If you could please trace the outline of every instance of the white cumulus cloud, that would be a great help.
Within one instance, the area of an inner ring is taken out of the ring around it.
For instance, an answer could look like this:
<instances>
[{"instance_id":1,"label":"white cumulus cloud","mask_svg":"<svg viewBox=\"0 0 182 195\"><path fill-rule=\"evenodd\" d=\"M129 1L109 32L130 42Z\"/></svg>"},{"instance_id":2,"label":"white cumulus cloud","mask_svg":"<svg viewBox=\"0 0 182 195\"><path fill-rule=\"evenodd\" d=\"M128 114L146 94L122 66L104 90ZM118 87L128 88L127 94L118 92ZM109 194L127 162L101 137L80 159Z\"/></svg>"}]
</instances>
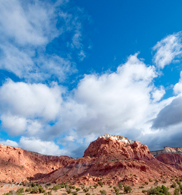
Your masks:
<instances>
[{"instance_id":1,"label":"white cumulus cloud","mask_svg":"<svg viewBox=\"0 0 182 195\"><path fill-rule=\"evenodd\" d=\"M170 35L166 37L157 43L153 48L154 52L155 50L156 52L153 59L154 62L158 67L163 68L167 65L168 65L177 57L181 57L182 55L182 51L181 32L180 32L172 35Z\"/></svg>"}]
</instances>

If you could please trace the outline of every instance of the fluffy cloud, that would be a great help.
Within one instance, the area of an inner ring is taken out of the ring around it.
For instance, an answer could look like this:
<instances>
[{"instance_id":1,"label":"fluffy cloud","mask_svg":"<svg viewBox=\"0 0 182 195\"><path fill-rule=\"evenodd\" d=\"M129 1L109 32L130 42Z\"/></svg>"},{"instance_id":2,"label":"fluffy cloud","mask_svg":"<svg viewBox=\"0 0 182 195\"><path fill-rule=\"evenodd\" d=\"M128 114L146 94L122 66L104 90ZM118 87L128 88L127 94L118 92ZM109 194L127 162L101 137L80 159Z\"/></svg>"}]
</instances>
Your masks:
<instances>
[{"instance_id":1,"label":"fluffy cloud","mask_svg":"<svg viewBox=\"0 0 182 195\"><path fill-rule=\"evenodd\" d=\"M182 70L180 73L180 79L178 83L176 83L173 89L175 94L179 94L182 93Z\"/></svg>"},{"instance_id":2,"label":"fluffy cloud","mask_svg":"<svg viewBox=\"0 0 182 195\"><path fill-rule=\"evenodd\" d=\"M161 86L160 89L156 89L158 88L154 89L154 90L152 94L152 96L155 102L161 100L161 99L164 95L165 94L165 90L163 86Z\"/></svg>"},{"instance_id":3,"label":"fluffy cloud","mask_svg":"<svg viewBox=\"0 0 182 195\"><path fill-rule=\"evenodd\" d=\"M156 52L153 59L154 62L158 67L163 68L167 65L171 63L175 58L176 57L181 57L182 55L182 50L181 52L182 46L181 37L182 33L180 32L172 35L170 35L168 36L157 43L153 48L154 52L155 50Z\"/></svg>"},{"instance_id":4,"label":"fluffy cloud","mask_svg":"<svg viewBox=\"0 0 182 195\"><path fill-rule=\"evenodd\" d=\"M62 93L64 93L64 89L59 87L59 86L53 82L51 88L43 84L29 84L21 82L16 83L10 80L8 80L0 89L0 98L1 116L1 120L3 128L7 129L8 132L13 135L19 135L26 132L29 135L41 134L44 128L49 127L49 122L56 120L60 112L61 105L63 100L62 99Z\"/></svg>"},{"instance_id":5,"label":"fluffy cloud","mask_svg":"<svg viewBox=\"0 0 182 195\"><path fill-rule=\"evenodd\" d=\"M79 19L79 12L67 13L64 9L68 3L64 0L60 1L58 0L53 3L52 1L43 2L40 0L25 3L21 0L2 0L0 3L0 10L1 14L0 23L0 31L1 35L0 40L0 69L3 69L13 73L20 78L32 82L43 81L52 77L59 79L59 81L63 81L66 77L66 75L75 72L75 65L73 57L73 54L83 61L85 54L82 42L82 25ZM61 45L58 50L49 49L54 43L55 38L59 39L60 43L62 39L66 39L66 43ZM68 45L73 45L70 49ZM52 53L49 55L49 50Z\"/></svg>"},{"instance_id":6,"label":"fluffy cloud","mask_svg":"<svg viewBox=\"0 0 182 195\"><path fill-rule=\"evenodd\" d=\"M8 80L0 89L1 122L3 127L9 134L16 135L23 135L18 144L18 146L28 150L38 151L36 152L62 155L66 154L76 157L83 154L84 149L89 145L90 141L94 140L98 136L106 133L117 134L127 136L131 139L137 139L146 143L146 139L150 143L149 137L153 139L156 145L152 149L161 147L163 142L159 142L157 136L161 136L161 132L168 131L170 125L176 133L179 132L181 121L181 107L182 103L181 96L173 97L161 101L161 99L165 93L163 85L158 89L154 86L153 79L158 76L154 66L148 66L142 61L138 59L137 54L130 56L125 64L121 64L115 72L104 73L99 75L95 74L86 75L81 79L76 88L69 92L55 83L49 86L42 84L30 84ZM56 138L58 144L65 148L61 150L52 140ZM33 140L36 144L36 147L30 145ZM171 133L166 133L166 137L172 135Z\"/></svg>"},{"instance_id":7,"label":"fluffy cloud","mask_svg":"<svg viewBox=\"0 0 182 195\"><path fill-rule=\"evenodd\" d=\"M7 139L9 140L4 141L6 140L0 140L0 144L11 146L16 147L18 147L18 143L14 141Z\"/></svg>"},{"instance_id":8,"label":"fluffy cloud","mask_svg":"<svg viewBox=\"0 0 182 195\"><path fill-rule=\"evenodd\" d=\"M43 141L39 139L37 139L33 137L21 137L20 141L19 142L19 147L24 148L26 150L37 152L42 154L51 155L57 155L57 156L61 155L65 155L66 153L67 152L63 149L61 150L58 145L57 145L52 141Z\"/></svg>"},{"instance_id":9,"label":"fluffy cloud","mask_svg":"<svg viewBox=\"0 0 182 195\"><path fill-rule=\"evenodd\" d=\"M0 96L1 106L5 112L9 112L10 109L12 114L21 115L30 118L40 117L46 120L55 120L60 108L60 104L62 103L61 95L61 91L59 87L55 84L53 83L52 87L50 87L50 88L43 84L29 84L21 82L16 83L10 80L8 80L0 89Z\"/></svg>"},{"instance_id":10,"label":"fluffy cloud","mask_svg":"<svg viewBox=\"0 0 182 195\"><path fill-rule=\"evenodd\" d=\"M81 111L82 118L77 120L76 128L83 134L88 134L94 133L98 135L109 132L118 133L126 133L127 130L132 128L140 124L142 120L144 120L145 116L148 116L147 112L150 107L150 93L153 89L151 82L156 76L155 68L151 66L148 67L134 55L129 57L126 63L118 67L117 71L113 73L107 73L100 75L85 75L84 79L82 79L78 85L78 87L75 91L75 101L82 104L82 109L85 105L85 112ZM79 114L78 112L75 117L76 118Z\"/></svg>"},{"instance_id":11,"label":"fluffy cloud","mask_svg":"<svg viewBox=\"0 0 182 195\"><path fill-rule=\"evenodd\" d=\"M34 137L26 137L22 136L19 142L20 143L14 142L16 141L9 140L3 141L5 140L0 140L0 144L8 145L10 146L17 147L30 151L36 152L47 155L52 155L57 156L70 154L68 153L70 152L63 149L60 149L58 145L57 145L52 141L43 141Z\"/></svg>"}]
</instances>

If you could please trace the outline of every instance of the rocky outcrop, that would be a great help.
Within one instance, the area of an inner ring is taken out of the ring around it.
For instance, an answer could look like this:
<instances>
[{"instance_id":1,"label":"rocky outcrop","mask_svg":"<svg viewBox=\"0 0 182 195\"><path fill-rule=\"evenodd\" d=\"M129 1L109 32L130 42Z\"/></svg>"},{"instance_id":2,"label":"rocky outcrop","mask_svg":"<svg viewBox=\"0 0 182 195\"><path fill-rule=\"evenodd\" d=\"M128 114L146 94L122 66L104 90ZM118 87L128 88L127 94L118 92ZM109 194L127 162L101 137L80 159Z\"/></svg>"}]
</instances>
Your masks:
<instances>
[{"instance_id":1,"label":"rocky outcrop","mask_svg":"<svg viewBox=\"0 0 182 195\"><path fill-rule=\"evenodd\" d=\"M84 155L84 157L88 156L93 157L107 156L110 158L117 157L115 158L124 159L139 159L137 160L145 159L149 159L147 160L154 158L149 151L148 147L146 145L142 145L139 141L134 141L128 140L128 139L121 136L103 136L101 137L100 137L96 140L94 142L90 143L89 147L85 150Z\"/></svg>"},{"instance_id":2,"label":"rocky outcrop","mask_svg":"<svg viewBox=\"0 0 182 195\"><path fill-rule=\"evenodd\" d=\"M87 185L96 183L100 180L106 184L115 184L121 181L125 183L129 183L132 184L148 182L149 178L152 179L159 179L161 175L172 176L178 176L182 174L182 172L169 165L167 165L157 160L150 152L147 146L142 144L137 141L124 141L128 138L123 139L123 137L110 136L102 136L90 144L88 148L85 150L84 157L77 159L71 159L66 165L51 173L47 175L43 178L36 181L47 182L59 182L66 181L74 184L77 183L82 183Z\"/></svg>"}]
</instances>

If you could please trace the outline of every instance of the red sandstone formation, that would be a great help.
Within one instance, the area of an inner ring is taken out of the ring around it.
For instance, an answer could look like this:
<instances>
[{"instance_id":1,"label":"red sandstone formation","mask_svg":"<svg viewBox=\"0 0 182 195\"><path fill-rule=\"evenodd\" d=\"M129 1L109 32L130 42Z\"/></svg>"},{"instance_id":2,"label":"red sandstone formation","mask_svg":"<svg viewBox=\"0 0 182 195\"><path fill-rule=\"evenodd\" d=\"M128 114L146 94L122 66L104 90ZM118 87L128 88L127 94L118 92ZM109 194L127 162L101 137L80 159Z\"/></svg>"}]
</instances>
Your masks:
<instances>
[{"instance_id":1,"label":"red sandstone formation","mask_svg":"<svg viewBox=\"0 0 182 195\"><path fill-rule=\"evenodd\" d=\"M2 182L3 180L7 182L16 181L16 182L25 181L32 177L36 178L40 178L40 177L53 171L56 170L61 167L64 166L65 162L72 158L64 156L59 157L55 156L48 156L35 153L18 148L4 145L0 145L0 177Z\"/></svg>"},{"instance_id":2,"label":"red sandstone formation","mask_svg":"<svg viewBox=\"0 0 182 195\"><path fill-rule=\"evenodd\" d=\"M32 181L43 182L63 182L91 184L97 183L101 178L104 184L115 184L121 181L125 183L132 184L148 182L151 179L159 179L162 175L166 177L169 176L182 176L182 168L171 163L172 159L166 161L167 158L157 160L150 152L147 146L137 141L133 141L121 136L116 136L104 135L88 145L90 146L85 150L84 157L79 159L75 159L63 156L62 157L58 157L42 155L30 152L17 148L1 145L0 146L0 159L1 179L8 181L19 181L32 178ZM180 158L174 157L179 160Z\"/></svg>"},{"instance_id":3,"label":"red sandstone formation","mask_svg":"<svg viewBox=\"0 0 182 195\"><path fill-rule=\"evenodd\" d=\"M55 171L49 174L40 180L36 181L47 182L61 182L65 181L73 183L77 183L92 184L97 182L102 179L103 183L108 184L115 184L121 181L132 184L139 183L144 183L145 181L149 181L149 179L159 179L161 175L172 176L172 175L177 176L182 175L182 171L178 171L178 170L157 160L149 151L148 147L144 145L137 141L132 142L126 138L122 137L111 136L105 135L107 136L99 137L96 141L92 142L86 150L83 158L77 159L72 159L68 162L66 166L62 167Z\"/></svg>"}]
</instances>

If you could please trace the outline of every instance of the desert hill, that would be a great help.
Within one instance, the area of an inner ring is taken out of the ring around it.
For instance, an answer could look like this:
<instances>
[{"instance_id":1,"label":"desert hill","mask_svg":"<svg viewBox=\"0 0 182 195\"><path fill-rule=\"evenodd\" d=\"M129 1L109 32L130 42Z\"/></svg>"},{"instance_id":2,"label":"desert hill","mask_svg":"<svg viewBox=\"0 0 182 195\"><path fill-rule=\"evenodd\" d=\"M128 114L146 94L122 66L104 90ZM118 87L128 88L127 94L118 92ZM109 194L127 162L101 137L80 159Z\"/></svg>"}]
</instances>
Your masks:
<instances>
[{"instance_id":1,"label":"desert hill","mask_svg":"<svg viewBox=\"0 0 182 195\"><path fill-rule=\"evenodd\" d=\"M86 149L82 158L76 159L66 156L59 156L61 157L43 155L35 153L18 148L2 145L0 145L0 171L1 179L7 182L33 181L36 182L69 182L73 184L94 184L101 180L105 184L115 184L121 181L130 184L145 183L151 179L153 180L173 176L182 176L182 170L181 166L182 158L181 154L172 154L170 150L164 154L160 154L156 159L151 153L146 145L142 145L139 141L133 141L121 136L114 136L106 134L106 135L98 137L98 139L90 143L89 147ZM179 155L174 157L173 155Z\"/></svg>"},{"instance_id":2,"label":"desert hill","mask_svg":"<svg viewBox=\"0 0 182 195\"><path fill-rule=\"evenodd\" d=\"M65 160L66 161L73 158L65 156L56 157L58 156L51 156L43 155L36 153L24 150L20 148L13 147L4 145L0 145L0 175L1 181L9 182L16 181L14 182L26 181L30 180L31 177L38 178L55 170L56 170L65 164Z\"/></svg>"},{"instance_id":3,"label":"desert hill","mask_svg":"<svg viewBox=\"0 0 182 195\"><path fill-rule=\"evenodd\" d=\"M178 176L182 175L182 171L175 168L156 159L150 152L147 146L142 144L137 141L133 141L121 136L117 136L105 135L100 137L96 140L90 143L89 147L86 149L83 157L79 159L70 159L66 166L61 167L55 171L49 174L43 178L36 181L43 182L61 182L66 181L71 183L86 184L90 184L97 183L101 178L103 183L108 185L120 182L120 181L131 184L142 183L149 181L149 179L158 179L165 175L166 177L173 176Z\"/></svg>"}]
</instances>

